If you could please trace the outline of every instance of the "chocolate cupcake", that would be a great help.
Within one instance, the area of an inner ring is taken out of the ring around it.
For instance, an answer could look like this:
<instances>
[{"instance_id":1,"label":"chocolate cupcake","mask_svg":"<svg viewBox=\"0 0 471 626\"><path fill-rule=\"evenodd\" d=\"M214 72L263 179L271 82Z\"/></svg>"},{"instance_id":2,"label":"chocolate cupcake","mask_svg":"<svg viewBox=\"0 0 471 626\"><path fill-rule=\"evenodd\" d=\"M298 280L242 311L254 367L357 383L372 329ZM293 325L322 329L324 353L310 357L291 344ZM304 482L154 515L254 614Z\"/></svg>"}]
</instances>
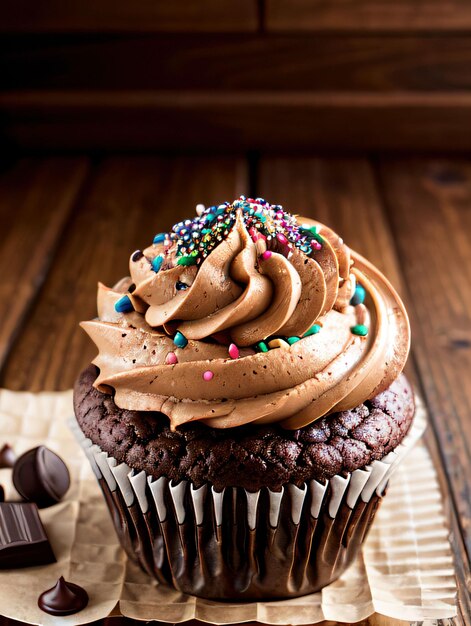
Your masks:
<instances>
[{"instance_id":1,"label":"chocolate cupcake","mask_svg":"<svg viewBox=\"0 0 471 626\"><path fill-rule=\"evenodd\" d=\"M74 398L79 435L97 475L124 548L151 576L186 593L214 599L262 599L294 597L319 590L337 578L353 560L364 539L394 467L419 434L414 425L414 396L402 372L409 348L409 324L403 304L385 277L362 257L350 250L332 230L314 221L297 218L268 202L243 198L199 211L196 218L176 224L170 232L156 235L151 246L130 256L130 275L111 289L98 285L98 319L81 324L99 349L99 355L77 380Z\"/></svg>"}]
</instances>

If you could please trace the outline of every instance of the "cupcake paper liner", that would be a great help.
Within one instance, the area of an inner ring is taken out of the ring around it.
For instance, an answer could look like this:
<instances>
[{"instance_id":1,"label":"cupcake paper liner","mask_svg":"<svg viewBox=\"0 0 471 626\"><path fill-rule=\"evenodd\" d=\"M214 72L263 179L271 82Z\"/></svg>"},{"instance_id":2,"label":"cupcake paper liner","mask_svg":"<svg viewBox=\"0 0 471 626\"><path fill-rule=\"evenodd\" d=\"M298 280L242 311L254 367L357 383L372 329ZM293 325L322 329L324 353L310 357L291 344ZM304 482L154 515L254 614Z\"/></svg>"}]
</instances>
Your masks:
<instances>
[{"instance_id":1,"label":"cupcake paper liner","mask_svg":"<svg viewBox=\"0 0 471 626\"><path fill-rule=\"evenodd\" d=\"M401 443L385 457L349 474L335 476L323 483L312 480L299 487L292 484L285 485L279 493L265 488L253 493L239 487L229 487L218 493L210 484L198 488L190 481L173 482L164 477L156 479L119 462L85 437L74 419L71 426L86 453L101 487L122 545L130 559L138 562L143 569L161 583L166 583L185 593L213 599L245 600L296 597L317 591L339 577L354 559L366 536L392 473L423 433L425 426L423 411L418 409L408 433Z\"/></svg>"}]
</instances>

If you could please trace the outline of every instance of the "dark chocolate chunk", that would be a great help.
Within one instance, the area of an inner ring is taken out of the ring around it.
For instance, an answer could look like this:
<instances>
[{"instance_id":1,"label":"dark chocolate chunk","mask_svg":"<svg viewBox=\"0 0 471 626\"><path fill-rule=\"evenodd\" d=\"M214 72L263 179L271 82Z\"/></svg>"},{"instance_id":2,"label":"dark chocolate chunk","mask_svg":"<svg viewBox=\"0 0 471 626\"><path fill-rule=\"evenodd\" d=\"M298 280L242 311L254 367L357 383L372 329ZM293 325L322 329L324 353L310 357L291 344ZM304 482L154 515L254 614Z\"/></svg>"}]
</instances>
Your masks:
<instances>
[{"instance_id":1,"label":"dark chocolate chunk","mask_svg":"<svg viewBox=\"0 0 471 626\"><path fill-rule=\"evenodd\" d=\"M0 569L19 568L48 564L56 561L54 554L45 531L40 520L36 503L22 503L2 502L0 506Z\"/></svg>"},{"instance_id":2,"label":"dark chocolate chunk","mask_svg":"<svg viewBox=\"0 0 471 626\"><path fill-rule=\"evenodd\" d=\"M2 485L0 485L0 503L5 501L5 493L4 489Z\"/></svg>"},{"instance_id":3,"label":"dark chocolate chunk","mask_svg":"<svg viewBox=\"0 0 471 626\"><path fill-rule=\"evenodd\" d=\"M143 250L137 250L132 254L131 258L133 262L136 262L140 260L144 255L142 251Z\"/></svg>"},{"instance_id":4,"label":"dark chocolate chunk","mask_svg":"<svg viewBox=\"0 0 471 626\"><path fill-rule=\"evenodd\" d=\"M58 502L66 493L70 485L70 479L67 467L60 457L43 445L26 452L18 458L13 469L13 482L16 489L25 500L35 502L39 508L45 508Z\"/></svg>"},{"instance_id":5,"label":"dark chocolate chunk","mask_svg":"<svg viewBox=\"0 0 471 626\"><path fill-rule=\"evenodd\" d=\"M41 610L49 614L61 616L70 615L79 612L87 606L89 598L87 592L83 588L76 584L67 581L61 576L55 585L41 594L38 599L38 605Z\"/></svg>"},{"instance_id":6,"label":"dark chocolate chunk","mask_svg":"<svg viewBox=\"0 0 471 626\"><path fill-rule=\"evenodd\" d=\"M14 451L10 445L6 442L0 450L0 468L11 468L14 466L16 459L16 455Z\"/></svg>"}]
</instances>

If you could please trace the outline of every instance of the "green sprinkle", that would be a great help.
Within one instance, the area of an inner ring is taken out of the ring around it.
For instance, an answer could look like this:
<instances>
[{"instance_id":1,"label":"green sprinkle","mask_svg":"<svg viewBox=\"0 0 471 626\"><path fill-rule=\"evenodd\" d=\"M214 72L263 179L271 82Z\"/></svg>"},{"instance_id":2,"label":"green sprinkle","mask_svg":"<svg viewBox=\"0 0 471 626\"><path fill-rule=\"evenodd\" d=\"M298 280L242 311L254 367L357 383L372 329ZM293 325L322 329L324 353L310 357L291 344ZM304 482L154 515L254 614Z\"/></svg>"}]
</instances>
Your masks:
<instances>
[{"instance_id":1,"label":"green sprinkle","mask_svg":"<svg viewBox=\"0 0 471 626\"><path fill-rule=\"evenodd\" d=\"M196 263L196 257L194 256L182 256L178 258L177 263L179 265L188 266L195 265Z\"/></svg>"},{"instance_id":2,"label":"green sprinkle","mask_svg":"<svg viewBox=\"0 0 471 626\"><path fill-rule=\"evenodd\" d=\"M351 327L351 332L356 335L361 336L366 336L368 333L368 327L362 324L358 324L356 325Z\"/></svg>"},{"instance_id":3,"label":"green sprinkle","mask_svg":"<svg viewBox=\"0 0 471 626\"><path fill-rule=\"evenodd\" d=\"M268 352L268 348L265 342L263 341L261 341L257 343L256 346L260 351L264 353Z\"/></svg>"},{"instance_id":4,"label":"green sprinkle","mask_svg":"<svg viewBox=\"0 0 471 626\"><path fill-rule=\"evenodd\" d=\"M266 216L265 216L262 214L258 213L254 213L254 217L256 217L263 223L267 222L266 221Z\"/></svg>"},{"instance_id":5,"label":"green sprinkle","mask_svg":"<svg viewBox=\"0 0 471 626\"><path fill-rule=\"evenodd\" d=\"M300 341L300 337L294 336L286 338L289 345L292 345L297 342Z\"/></svg>"},{"instance_id":6,"label":"green sprinkle","mask_svg":"<svg viewBox=\"0 0 471 626\"><path fill-rule=\"evenodd\" d=\"M320 325L316 324L314 324L309 330L304 333L303 337L306 337L319 333L322 327Z\"/></svg>"},{"instance_id":7,"label":"green sprinkle","mask_svg":"<svg viewBox=\"0 0 471 626\"><path fill-rule=\"evenodd\" d=\"M174 343L177 347L182 348L187 347L185 346L189 343L186 337L179 331L177 331L174 337Z\"/></svg>"},{"instance_id":8,"label":"green sprinkle","mask_svg":"<svg viewBox=\"0 0 471 626\"><path fill-rule=\"evenodd\" d=\"M304 226L306 227L302 227L299 229L305 232L309 232L310 236L321 244L325 243L324 242L323 238L318 232L318 227L316 226L311 226L313 227Z\"/></svg>"}]
</instances>

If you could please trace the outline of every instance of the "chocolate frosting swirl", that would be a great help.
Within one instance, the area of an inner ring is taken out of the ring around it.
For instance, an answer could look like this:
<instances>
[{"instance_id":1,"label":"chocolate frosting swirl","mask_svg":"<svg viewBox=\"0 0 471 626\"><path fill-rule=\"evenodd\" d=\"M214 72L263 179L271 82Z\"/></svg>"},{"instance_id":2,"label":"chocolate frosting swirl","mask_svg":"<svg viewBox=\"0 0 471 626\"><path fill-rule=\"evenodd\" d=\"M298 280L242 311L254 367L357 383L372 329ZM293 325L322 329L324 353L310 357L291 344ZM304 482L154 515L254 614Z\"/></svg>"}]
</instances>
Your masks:
<instances>
[{"instance_id":1,"label":"chocolate frosting swirl","mask_svg":"<svg viewBox=\"0 0 471 626\"><path fill-rule=\"evenodd\" d=\"M130 276L111 289L98 285L98 319L81 324L100 350L94 362L101 371L94 385L101 390L115 389L115 403L122 408L161 412L169 417L172 427L197 419L220 429L255 422L259 424L278 421L286 428L297 429L330 412L352 408L387 388L401 372L408 354L410 335L408 318L399 296L383 275L365 259L349 249L332 230L314 220L297 219L270 205L247 201L248 206L265 212L269 225L254 221L240 199L224 210L232 219L226 228L212 228L207 248L200 246L198 255L182 254L182 241L176 236L158 236L152 246L131 256ZM358 282L366 292L365 302L350 303ZM134 310L118 313L125 292ZM195 221L199 224L214 213L213 207ZM186 343L177 348L176 330ZM190 224L178 230L185 233L190 230ZM213 241L216 232L221 241Z\"/></svg>"}]
</instances>

